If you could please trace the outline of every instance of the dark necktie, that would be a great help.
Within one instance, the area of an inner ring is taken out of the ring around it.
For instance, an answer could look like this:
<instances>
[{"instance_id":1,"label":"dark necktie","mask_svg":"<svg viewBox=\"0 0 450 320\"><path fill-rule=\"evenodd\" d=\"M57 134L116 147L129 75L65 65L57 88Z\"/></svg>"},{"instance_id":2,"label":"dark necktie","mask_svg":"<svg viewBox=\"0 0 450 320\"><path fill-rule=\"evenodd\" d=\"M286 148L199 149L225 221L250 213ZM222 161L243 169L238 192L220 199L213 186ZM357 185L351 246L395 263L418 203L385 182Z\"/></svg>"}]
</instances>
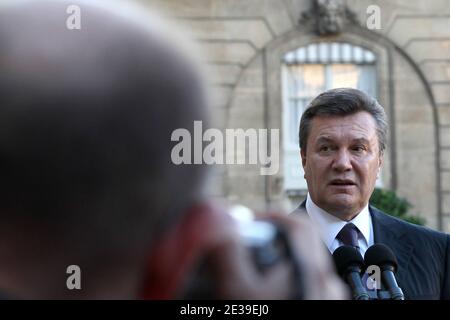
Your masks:
<instances>
[{"instance_id":1,"label":"dark necktie","mask_svg":"<svg viewBox=\"0 0 450 320\"><path fill-rule=\"evenodd\" d=\"M336 237L339 240L345 245L348 245L354 247L359 251L361 251L360 250L358 242L358 234L359 230L357 228L353 223L347 223L341 230Z\"/></svg>"}]
</instances>

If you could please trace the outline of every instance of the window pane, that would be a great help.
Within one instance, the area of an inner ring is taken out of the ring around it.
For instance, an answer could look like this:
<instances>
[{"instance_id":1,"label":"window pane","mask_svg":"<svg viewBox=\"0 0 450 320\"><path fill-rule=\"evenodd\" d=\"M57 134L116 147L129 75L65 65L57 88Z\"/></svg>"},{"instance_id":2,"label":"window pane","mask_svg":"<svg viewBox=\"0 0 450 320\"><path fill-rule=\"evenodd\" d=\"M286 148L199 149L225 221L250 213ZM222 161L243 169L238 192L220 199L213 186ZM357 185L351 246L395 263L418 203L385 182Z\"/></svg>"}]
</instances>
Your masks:
<instances>
[{"instance_id":1,"label":"window pane","mask_svg":"<svg viewBox=\"0 0 450 320\"><path fill-rule=\"evenodd\" d=\"M374 65L362 65L364 66L359 66L359 68L360 72L358 81L357 88L365 92L371 96L376 97L377 90L376 89L376 69Z\"/></svg>"},{"instance_id":2,"label":"window pane","mask_svg":"<svg viewBox=\"0 0 450 320\"><path fill-rule=\"evenodd\" d=\"M343 87L349 87L356 88L367 93L368 94L375 97L376 95L376 71L375 66L371 65L340 64L334 64L327 67L330 69L327 73L331 79L327 79L330 84L327 89Z\"/></svg>"},{"instance_id":3,"label":"window pane","mask_svg":"<svg viewBox=\"0 0 450 320\"><path fill-rule=\"evenodd\" d=\"M375 62L376 58L375 60L375 55L371 52L367 50L366 50L364 54L365 60L367 63L371 63Z\"/></svg>"},{"instance_id":4,"label":"window pane","mask_svg":"<svg viewBox=\"0 0 450 320\"><path fill-rule=\"evenodd\" d=\"M318 61L318 48L316 44L312 44L307 47L307 57L308 61L313 62L313 63Z\"/></svg>"},{"instance_id":5,"label":"window pane","mask_svg":"<svg viewBox=\"0 0 450 320\"><path fill-rule=\"evenodd\" d=\"M289 98L295 96L295 92L297 91L297 87L296 78L298 77L302 77L302 67L301 67L297 65L293 65L288 67L287 72L287 90Z\"/></svg>"},{"instance_id":6,"label":"window pane","mask_svg":"<svg viewBox=\"0 0 450 320\"><path fill-rule=\"evenodd\" d=\"M331 84L329 89L343 87L350 87L357 88L358 83L359 73L358 66L353 64L333 64L329 66L331 68L331 72L329 73L331 78L329 83Z\"/></svg>"},{"instance_id":7,"label":"window pane","mask_svg":"<svg viewBox=\"0 0 450 320\"><path fill-rule=\"evenodd\" d=\"M324 65L314 64L309 65L304 65L304 72L302 81L303 87L301 92L298 92L298 97L305 98L312 98L325 89L325 75L324 71L325 67Z\"/></svg>"},{"instance_id":8,"label":"window pane","mask_svg":"<svg viewBox=\"0 0 450 320\"><path fill-rule=\"evenodd\" d=\"M325 79L324 70L325 66L317 64L308 64L306 65L301 65L289 66L288 71L288 92L290 98L308 98L313 97L325 89Z\"/></svg>"},{"instance_id":9,"label":"window pane","mask_svg":"<svg viewBox=\"0 0 450 320\"><path fill-rule=\"evenodd\" d=\"M296 148L297 148L299 141L298 135L299 129L299 125L301 116L305 109L307 103L305 99L293 99L290 103L290 112L288 133L289 137L289 141L295 149Z\"/></svg>"},{"instance_id":10,"label":"window pane","mask_svg":"<svg viewBox=\"0 0 450 320\"><path fill-rule=\"evenodd\" d=\"M329 44L327 43L320 43L319 48L319 54L320 62L323 63L327 63L329 60Z\"/></svg>"},{"instance_id":11,"label":"window pane","mask_svg":"<svg viewBox=\"0 0 450 320\"><path fill-rule=\"evenodd\" d=\"M290 109L289 126L288 130L289 142L290 144L294 145L296 144L298 139L296 136L297 130L296 125L297 127L297 122L296 118L298 114L299 113L297 100L291 100L290 103Z\"/></svg>"},{"instance_id":12,"label":"window pane","mask_svg":"<svg viewBox=\"0 0 450 320\"><path fill-rule=\"evenodd\" d=\"M333 62L340 62L341 60L340 47L338 43L332 43L331 48L331 58Z\"/></svg>"},{"instance_id":13,"label":"window pane","mask_svg":"<svg viewBox=\"0 0 450 320\"><path fill-rule=\"evenodd\" d=\"M346 44L342 44L342 48L341 46L342 52L342 61L346 62L350 62L352 59L352 48L349 43L348 45L346 42Z\"/></svg>"},{"instance_id":14,"label":"window pane","mask_svg":"<svg viewBox=\"0 0 450 320\"><path fill-rule=\"evenodd\" d=\"M363 60L363 49L361 47L355 46L353 48L353 58L356 63L361 63Z\"/></svg>"},{"instance_id":15,"label":"window pane","mask_svg":"<svg viewBox=\"0 0 450 320\"><path fill-rule=\"evenodd\" d=\"M286 54L284 58L284 61L289 64L293 63L295 60L295 54L294 52L290 52Z\"/></svg>"},{"instance_id":16,"label":"window pane","mask_svg":"<svg viewBox=\"0 0 450 320\"><path fill-rule=\"evenodd\" d=\"M303 47L299 49L298 49L296 53L296 58L298 62L303 63L306 61L306 49L307 48Z\"/></svg>"}]
</instances>

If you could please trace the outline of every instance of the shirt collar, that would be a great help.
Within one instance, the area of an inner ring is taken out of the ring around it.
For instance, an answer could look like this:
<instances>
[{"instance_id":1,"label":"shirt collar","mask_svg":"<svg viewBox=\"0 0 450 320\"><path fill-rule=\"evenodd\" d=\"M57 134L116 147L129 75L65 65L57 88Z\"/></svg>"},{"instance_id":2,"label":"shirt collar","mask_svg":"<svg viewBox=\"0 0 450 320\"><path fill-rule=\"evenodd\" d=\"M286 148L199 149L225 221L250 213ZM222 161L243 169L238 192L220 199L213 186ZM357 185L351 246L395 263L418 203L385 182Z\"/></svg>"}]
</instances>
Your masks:
<instances>
[{"instance_id":1,"label":"shirt collar","mask_svg":"<svg viewBox=\"0 0 450 320\"><path fill-rule=\"evenodd\" d=\"M364 207L362 211L351 220L347 222L338 218L322 209L315 204L308 193L306 201L306 210L312 221L316 225L323 240L330 250L335 239L340 230L348 223L353 223L358 228L367 245L369 243L370 233L370 216L368 204Z\"/></svg>"}]
</instances>

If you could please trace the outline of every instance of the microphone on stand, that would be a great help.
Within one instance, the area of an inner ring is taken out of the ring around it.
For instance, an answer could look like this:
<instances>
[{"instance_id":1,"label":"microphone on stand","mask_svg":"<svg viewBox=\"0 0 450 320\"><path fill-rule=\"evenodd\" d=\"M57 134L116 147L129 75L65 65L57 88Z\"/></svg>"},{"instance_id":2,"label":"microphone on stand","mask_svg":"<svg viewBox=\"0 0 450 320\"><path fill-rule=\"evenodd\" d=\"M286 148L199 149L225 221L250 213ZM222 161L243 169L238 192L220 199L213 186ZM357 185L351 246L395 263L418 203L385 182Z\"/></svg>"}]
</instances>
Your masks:
<instances>
[{"instance_id":1,"label":"microphone on stand","mask_svg":"<svg viewBox=\"0 0 450 320\"><path fill-rule=\"evenodd\" d=\"M367 249L365 254L364 261L366 266L375 265L379 266L381 270L381 274L382 282L389 292L392 300L405 300L402 290L398 285L395 276L395 274L398 268L398 263L396 258L394 254L390 248L385 245L381 244L376 244Z\"/></svg>"},{"instance_id":2,"label":"microphone on stand","mask_svg":"<svg viewBox=\"0 0 450 320\"><path fill-rule=\"evenodd\" d=\"M333 256L339 275L344 279L351 288L352 294L354 300L369 300L369 296L365 288L362 283L361 276L364 270L364 261L361 255L357 249L351 246L344 245L338 248L334 251Z\"/></svg>"}]
</instances>

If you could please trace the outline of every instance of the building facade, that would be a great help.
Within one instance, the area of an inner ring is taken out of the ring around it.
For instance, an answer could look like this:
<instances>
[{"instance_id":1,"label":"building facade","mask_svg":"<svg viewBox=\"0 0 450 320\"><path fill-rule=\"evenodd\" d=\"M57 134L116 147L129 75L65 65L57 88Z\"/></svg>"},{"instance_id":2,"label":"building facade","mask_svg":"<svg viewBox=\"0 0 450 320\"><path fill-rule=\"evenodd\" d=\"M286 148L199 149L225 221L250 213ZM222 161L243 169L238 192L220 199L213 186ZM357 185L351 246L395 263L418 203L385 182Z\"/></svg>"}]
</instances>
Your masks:
<instances>
[{"instance_id":1,"label":"building facade","mask_svg":"<svg viewBox=\"0 0 450 320\"><path fill-rule=\"evenodd\" d=\"M280 164L278 172L272 175L260 175L260 165L217 165L214 177L210 182L210 194L257 209L282 208L289 210L298 204L306 194L298 147L297 129L302 110L313 96L328 88L348 86L359 88L376 97L387 112L390 124L389 141L379 186L393 190L413 204L412 213L425 218L428 226L450 232L450 0L341 0L140 0L139 2L157 9L190 33L197 42L207 66L213 94L212 105L216 127L224 130L232 128L278 129L280 134Z\"/></svg>"}]
</instances>

